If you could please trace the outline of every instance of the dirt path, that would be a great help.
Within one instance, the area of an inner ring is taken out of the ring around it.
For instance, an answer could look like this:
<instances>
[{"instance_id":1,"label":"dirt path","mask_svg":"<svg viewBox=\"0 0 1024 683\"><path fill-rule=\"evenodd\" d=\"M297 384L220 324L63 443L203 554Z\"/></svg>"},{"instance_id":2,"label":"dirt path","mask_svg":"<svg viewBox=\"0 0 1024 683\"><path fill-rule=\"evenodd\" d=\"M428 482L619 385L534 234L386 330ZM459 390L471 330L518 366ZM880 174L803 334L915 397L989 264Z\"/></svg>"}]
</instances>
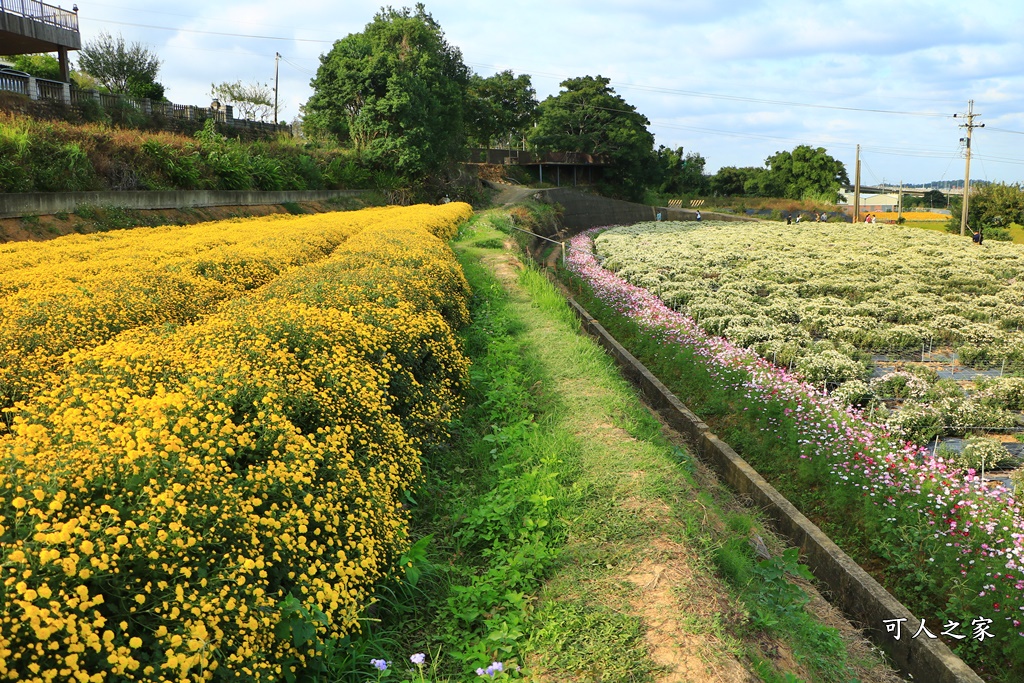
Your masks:
<instances>
[{"instance_id":1,"label":"dirt path","mask_svg":"<svg viewBox=\"0 0 1024 683\"><path fill-rule=\"evenodd\" d=\"M717 573L707 552L708 544L693 542L703 535L719 543L736 534L720 506L748 514L703 466L686 455L683 438L655 422L597 344L575 332L578 328L572 319L553 320L537 312L537 303L518 281L522 265L509 251L484 255L483 261L499 278L527 329L525 335L551 379L542 390L566 408L562 426L579 441L582 469L575 484L588 492L588 505L569 523L569 537L560 564L539 599L538 613L557 626L558 639L534 644L546 654L528 662L541 681L647 680L659 683L741 683L764 680L764 666L782 681L788 673L800 680L819 680L784 643L747 626L750 616ZM869 643L807 584L800 584L813 598L808 608L819 620L838 629L848 655L852 675L864 682L892 683L901 679L880 663ZM615 655L626 659L642 651L643 665L634 662L628 672L611 671ZM764 532L772 554L781 554L781 545ZM758 676L751 662L765 664ZM682 472L681 459L693 474Z\"/></svg>"},{"instance_id":2,"label":"dirt path","mask_svg":"<svg viewBox=\"0 0 1024 683\"><path fill-rule=\"evenodd\" d=\"M549 389L570 407L567 427L585 444L584 461L600 458L603 462L588 473L600 479L593 481L615 505L615 516L625 518L617 521L646 530L637 538L606 537L603 541L582 535L572 540L567 551L571 556L598 553L605 559L605 570L577 588L576 599L606 601L640 619L650 658L659 672L655 680L661 683L682 681L735 682L757 681L719 639L697 624L729 609L729 604L719 604L720 591L692 570L693 553L684 545L666 538L671 522L669 505L648 495L649 473L636 467L638 461L649 459L653 447L615 424L627 408L618 398L625 386L608 386L588 373L586 365L567 368L559 349L550 342L551 324L527 314L532 300L515 281L521 265L510 253L485 259L512 296L516 307L522 309L529 328L528 337L534 340L542 363L555 371ZM554 577L546 600L563 600L562 582L572 576ZM581 337L574 352L600 362L589 341ZM563 680L568 671L549 670L545 680ZM694 602L681 596L707 596ZM607 480L610 473L617 482Z\"/></svg>"}]
</instances>

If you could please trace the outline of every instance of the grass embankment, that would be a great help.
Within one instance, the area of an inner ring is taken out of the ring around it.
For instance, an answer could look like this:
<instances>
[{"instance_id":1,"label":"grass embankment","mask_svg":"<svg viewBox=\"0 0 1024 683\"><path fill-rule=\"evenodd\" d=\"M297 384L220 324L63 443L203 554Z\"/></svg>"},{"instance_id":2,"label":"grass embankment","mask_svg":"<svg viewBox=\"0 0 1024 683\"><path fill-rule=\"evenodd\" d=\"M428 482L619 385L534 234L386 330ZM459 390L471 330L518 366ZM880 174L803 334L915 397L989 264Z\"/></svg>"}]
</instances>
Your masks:
<instances>
[{"instance_id":1,"label":"grass embankment","mask_svg":"<svg viewBox=\"0 0 1024 683\"><path fill-rule=\"evenodd\" d=\"M246 142L219 134L211 124L193 136L174 133L125 129L101 123L76 124L60 121L43 121L22 115L0 111L0 192L59 192L97 190L298 190L377 187L389 184L358 163L354 151L324 146L283 135L274 139Z\"/></svg>"},{"instance_id":2,"label":"grass embankment","mask_svg":"<svg viewBox=\"0 0 1024 683\"><path fill-rule=\"evenodd\" d=\"M560 295L538 272L526 270L501 246L508 238L494 228L508 219L494 211L465 227L456 248L473 291L473 322L463 335L473 364L467 408L451 448L437 449L424 460L424 480L414 510L415 560L408 581L383 598L364 637L338 650L327 672L331 680L362 680L390 660L387 675L407 680L463 680L499 660L507 677L546 681L796 681L895 681L851 628L814 592L792 550L784 553L751 512L738 505L691 456L682 443L670 441L601 348L583 335ZM407 658L414 653L428 654L426 665L417 671ZM772 558L758 557L757 545Z\"/></svg>"},{"instance_id":3,"label":"grass embankment","mask_svg":"<svg viewBox=\"0 0 1024 683\"><path fill-rule=\"evenodd\" d=\"M304 214L356 210L371 206L381 206L387 202L376 192L368 192L357 197L343 197L317 202L289 202L282 204L238 206L191 207L176 209L129 209L121 207L102 207L82 204L75 212L62 212L52 215L0 218L0 243L27 241L44 241L71 234L86 234L142 227L156 227L166 225L181 226L220 220L258 217L276 214Z\"/></svg>"}]
</instances>

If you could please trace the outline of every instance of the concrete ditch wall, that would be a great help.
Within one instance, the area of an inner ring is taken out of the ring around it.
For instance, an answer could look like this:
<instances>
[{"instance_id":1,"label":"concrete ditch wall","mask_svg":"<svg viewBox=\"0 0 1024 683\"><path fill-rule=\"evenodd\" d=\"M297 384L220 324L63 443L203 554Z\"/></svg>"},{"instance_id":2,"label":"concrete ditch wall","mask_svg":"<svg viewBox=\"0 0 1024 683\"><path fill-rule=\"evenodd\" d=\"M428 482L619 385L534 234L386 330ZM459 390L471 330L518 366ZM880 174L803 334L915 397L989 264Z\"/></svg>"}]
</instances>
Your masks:
<instances>
[{"instance_id":1,"label":"concrete ditch wall","mask_svg":"<svg viewBox=\"0 0 1024 683\"><path fill-rule=\"evenodd\" d=\"M564 209L562 223L574 233L597 226L608 225L629 224L646 221L655 221L659 212L664 220L687 221L696 220L696 210L659 207L608 198L568 188L537 190L543 202L560 204ZM747 221L754 220L746 216L707 212L702 212L702 217L708 220L739 221Z\"/></svg>"},{"instance_id":2,"label":"concrete ditch wall","mask_svg":"<svg viewBox=\"0 0 1024 683\"><path fill-rule=\"evenodd\" d=\"M367 192L363 190L274 191L270 192L252 191L120 191L53 193L0 193L0 218L7 218L38 215L52 215L58 213L72 213L81 205L116 207L131 209L171 209L225 206L271 205L293 202L325 201L342 197L355 197Z\"/></svg>"},{"instance_id":3,"label":"concrete ditch wall","mask_svg":"<svg viewBox=\"0 0 1024 683\"><path fill-rule=\"evenodd\" d=\"M687 435L696 447L700 458L711 466L734 489L750 498L755 505L767 512L777 530L799 548L804 560L819 581L829 588L832 601L861 626L869 637L890 656L896 667L918 680L933 683L982 683L982 679L942 642L924 637L912 639L908 630L919 624L919 619L887 591L764 479L727 444L721 440L637 359L616 341L582 306L569 296L568 301L586 331L597 338L621 366L624 374L639 387L651 405L658 409L672 427ZM884 630L883 620L905 618L902 638L898 641Z\"/></svg>"}]
</instances>

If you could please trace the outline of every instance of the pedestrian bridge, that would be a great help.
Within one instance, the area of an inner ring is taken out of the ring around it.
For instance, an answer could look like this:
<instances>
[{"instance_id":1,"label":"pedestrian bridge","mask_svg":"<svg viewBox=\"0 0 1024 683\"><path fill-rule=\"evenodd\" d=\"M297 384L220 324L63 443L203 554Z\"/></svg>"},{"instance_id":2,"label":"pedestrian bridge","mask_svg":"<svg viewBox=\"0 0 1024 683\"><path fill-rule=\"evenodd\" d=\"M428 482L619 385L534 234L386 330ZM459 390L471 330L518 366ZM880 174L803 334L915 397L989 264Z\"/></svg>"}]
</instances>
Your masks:
<instances>
[{"instance_id":1,"label":"pedestrian bridge","mask_svg":"<svg viewBox=\"0 0 1024 683\"><path fill-rule=\"evenodd\" d=\"M36 0L0 0L0 56L58 52L63 81L68 82L68 50L81 50L81 42L76 4L71 11Z\"/></svg>"}]
</instances>

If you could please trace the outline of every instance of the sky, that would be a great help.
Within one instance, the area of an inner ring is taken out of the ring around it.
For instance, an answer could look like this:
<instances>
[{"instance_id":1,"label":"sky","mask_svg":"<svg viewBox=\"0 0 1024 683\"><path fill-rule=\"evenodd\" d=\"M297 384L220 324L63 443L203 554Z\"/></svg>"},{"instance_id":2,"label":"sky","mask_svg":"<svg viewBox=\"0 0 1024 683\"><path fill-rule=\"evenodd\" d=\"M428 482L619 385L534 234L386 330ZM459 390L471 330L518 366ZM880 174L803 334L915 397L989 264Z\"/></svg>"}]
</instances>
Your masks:
<instances>
[{"instance_id":1,"label":"sky","mask_svg":"<svg viewBox=\"0 0 1024 683\"><path fill-rule=\"evenodd\" d=\"M471 69L484 77L505 69L530 74L539 99L558 93L561 80L586 75L609 77L614 90L648 119L657 144L702 154L711 173L723 166L762 166L767 157L800 144L819 146L844 163L853 181L857 144L861 146L862 183L868 185L958 181L964 177L963 122L971 99L979 128L973 129L971 180L1024 181L1024 4L1014 0L888 0L681 0L534 0L495 2L432 0L424 4ZM180 104L209 105L211 84L232 81L274 83L275 53L279 53L279 118L291 120L311 94L310 80L334 41L363 30L380 8L380 1L180 0L162 5L140 0L77 0L83 43L104 31L147 46L163 60L157 80L165 85L167 99Z\"/></svg>"}]
</instances>

